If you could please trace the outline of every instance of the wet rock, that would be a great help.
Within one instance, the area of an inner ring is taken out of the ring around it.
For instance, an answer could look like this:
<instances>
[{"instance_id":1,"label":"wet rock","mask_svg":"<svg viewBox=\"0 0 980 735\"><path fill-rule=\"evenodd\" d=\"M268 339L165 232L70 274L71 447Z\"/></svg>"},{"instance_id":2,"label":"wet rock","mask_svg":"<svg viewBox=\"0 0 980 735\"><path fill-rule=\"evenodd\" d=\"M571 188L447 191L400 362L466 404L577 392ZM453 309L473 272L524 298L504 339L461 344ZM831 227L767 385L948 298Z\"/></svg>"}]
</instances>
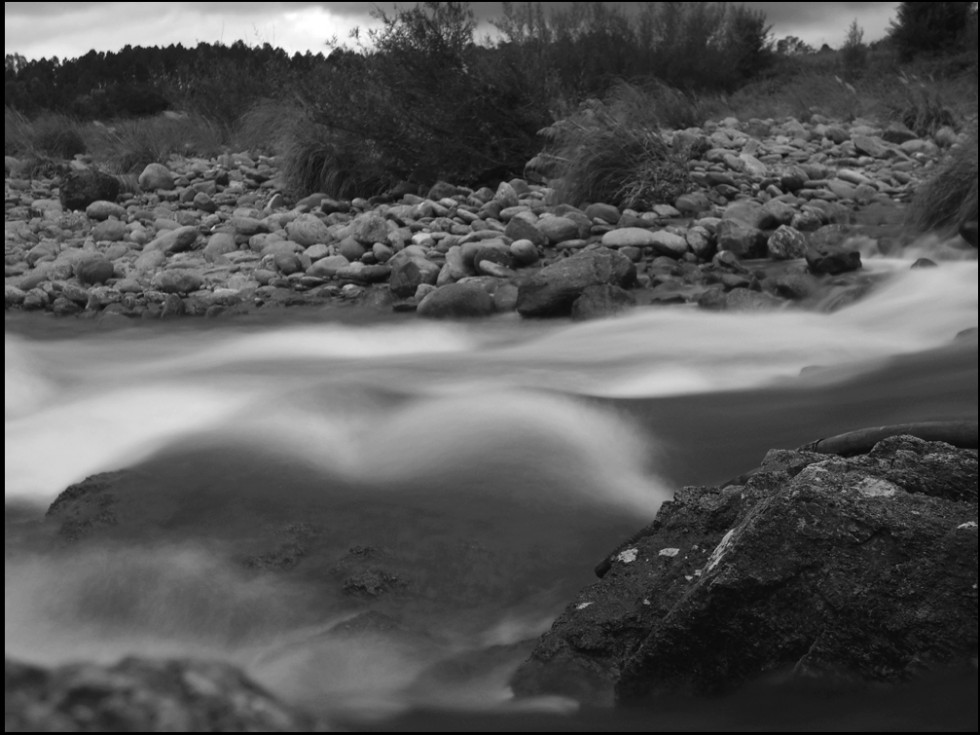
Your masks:
<instances>
[{"instance_id":1,"label":"wet rock","mask_svg":"<svg viewBox=\"0 0 980 735\"><path fill-rule=\"evenodd\" d=\"M537 262L540 257L536 246L529 240L515 240L509 247L514 263L518 266L525 266L532 265Z\"/></svg>"},{"instance_id":2,"label":"wet rock","mask_svg":"<svg viewBox=\"0 0 980 735\"><path fill-rule=\"evenodd\" d=\"M93 220L100 221L106 220L112 217L120 220L125 218L126 214L125 208L118 204L111 201L100 200L91 203L85 209L86 216Z\"/></svg>"},{"instance_id":3,"label":"wet rock","mask_svg":"<svg viewBox=\"0 0 980 735\"><path fill-rule=\"evenodd\" d=\"M684 236L665 230L659 230L652 233L651 247L656 254L676 259L681 258L688 252L688 245Z\"/></svg>"},{"instance_id":4,"label":"wet rock","mask_svg":"<svg viewBox=\"0 0 980 735\"><path fill-rule=\"evenodd\" d=\"M155 289L164 293L177 294L186 294L199 289L203 286L204 280L201 274L194 270L179 268L159 271L151 280L151 284Z\"/></svg>"},{"instance_id":5,"label":"wet rock","mask_svg":"<svg viewBox=\"0 0 980 735\"><path fill-rule=\"evenodd\" d=\"M607 284L588 286L577 299L573 302L571 310L571 319L579 321L602 318L620 313L636 305L636 299L633 294L618 286Z\"/></svg>"},{"instance_id":6,"label":"wet rock","mask_svg":"<svg viewBox=\"0 0 980 735\"><path fill-rule=\"evenodd\" d=\"M585 208L585 215L592 219L600 219L611 225L617 224L620 218L621 214L618 208L613 205L602 203L594 203Z\"/></svg>"},{"instance_id":7,"label":"wet rock","mask_svg":"<svg viewBox=\"0 0 980 735\"><path fill-rule=\"evenodd\" d=\"M329 243L332 239L328 226L318 217L312 214L303 214L287 224L286 229L289 239L307 247L319 243Z\"/></svg>"},{"instance_id":8,"label":"wet rock","mask_svg":"<svg viewBox=\"0 0 980 735\"><path fill-rule=\"evenodd\" d=\"M157 251L166 254L183 252L195 248L200 234L198 228L193 226L183 226L168 230L144 246L144 252Z\"/></svg>"},{"instance_id":9,"label":"wet rock","mask_svg":"<svg viewBox=\"0 0 980 735\"><path fill-rule=\"evenodd\" d=\"M516 216L512 217L505 228L504 235L514 241L521 240L528 240L537 246L543 246L547 244L548 238L536 222L532 221L533 215L529 218L524 216ZM558 235L561 234L559 226L554 229L554 234ZM564 226L567 230L567 221ZM577 233L577 224L574 229ZM568 236L563 239L570 239Z\"/></svg>"},{"instance_id":10,"label":"wet rock","mask_svg":"<svg viewBox=\"0 0 980 735\"><path fill-rule=\"evenodd\" d=\"M224 255L239 250L234 235L227 232L219 232L212 235L203 249L203 255L206 261L214 262L219 259Z\"/></svg>"},{"instance_id":11,"label":"wet rock","mask_svg":"<svg viewBox=\"0 0 980 735\"><path fill-rule=\"evenodd\" d=\"M561 216L541 217L535 225L545 238L548 244L556 244L561 242L579 237L579 226L575 221L567 217ZM513 238L519 240L523 238Z\"/></svg>"},{"instance_id":12,"label":"wet rock","mask_svg":"<svg viewBox=\"0 0 980 735\"><path fill-rule=\"evenodd\" d=\"M282 702L250 680L238 669L228 664L204 661L128 658L111 665L86 663L47 668L5 659L5 727L6 731L119 732L177 732L258 731L299 732L322 728L314 719L297 709Z\"/></svg>"},{"instance_id":13,"label":"wet rock","mask_svg":"<svg viewBox=\"0 0 980 735\"><path fill-rule=\"evenodd\" d=\"M683 194L676 199L674 205L683 215L693 216L710 209L711 203L707 196L702 192L695 192L693 193Z\"/></svg>"},{"instance_id":14,"label":"wet rock","mask_svg":"<svg viewBox=\"0 0 980 735\"><path fill-rule=\"evenodd\" d=\"M20 288L10 284L5 284L5 307L16 306L23 304L26 296L26 292Z\"/></svg>"},{"instance_id":15,"label":"wet rock","mask_svg":"<svg viewBox=\"0 0 980 735\"><path fill-rule=\"evenodd\" d=\"M446 318L455 319L488 316L494 312L494 305L493 300L484 287L478 283L471 282L467 283L454 283L443 286L425 296L419 304L417 312L419 316L439 319Z\"/></svg>"},{"instance_id":16,"label":"wet rock","mask_svg":"<svg viewBox=\"0 0 980 735\"><path fill-rule=\"evenodd\" d=\"M414 295L419 285L424 284L435 285L441 268L436 264L421 256L407 257L401 257L397 256L390 261L391 269L390 287L393 294L404 298Z\"/></svg>"},{"instance_id":17,"label":"wet rock","mask_svg":"<svg viewBox=\"0 0 980 735\"><path fill-rule=\"evenodd\" d=\"M734 219L723 219L718 225L716 232L717 249L729 251L740 258L754 258L765 257L766 239L761 230Z\"/></svg>"},{"instance_id":18,"label":"wet rock","mask_svg":"<svg viewBox=\"0 0 980 735\"><path fill-rule=\"evenodd\" d=\"M522 316L531 317L563 316L569 314L573 303L588 286L610 284L627 288L636 281L636 268L628 258L608 248L599 248L581 252L544 268L520 284L516 309Z\"/></svg>"},{"instance_id":19,"label":"wet rock","mask_svg":"<svg viewBox=\"0 0 980 735\"><path fill-rule=\"evenodd\" d=\"M603 246L609 248L624 248L628 247L643 248L653 247L655 239L653 230L639 227L623 227L606 232L602 237L601 241Z\"/></svg>"},{"instance_id":20,"label":"wet rock","mask_svg":"<svg viewBox=\"0 0 980 735\"><path fill-rule=\"evenodd\" d=\"M616 550L596 568L602 580L580 592L513 677L512 686L519 695L559 694L601 704L649 702L661 696L720 694L776 671L788 681L821 679L836 682L901 682L949 665L972 665L977 645L977 451L904 435L883 439L868 453L846 458L809 451L771 450L761 467L721 487L687 487L662 507L655 520Z\"/></svg>"},{"instance_id":21,"label":"wet rock","mask_svg":"<svg viewBox=\"0 0 980 735\"><path fill-rule=\"evenodd\" d=\"M810 245L806 250L805 257L810 272L817 275L825 274L830 275L835 275L860 269L862 265L860 253L854 250L850 250L840 246L829 245L817 246Z\"/></svg>"},{"instance_id":22,"label":"wet rock","mask_svg":"<svg viewBox=\"0 0 980 735\"><path fill-rule=\"evenodd\" d=\"M117 242L124 239L129 231L125 223L117 219L108 219L93 226L92 231L92 237L98 242Z\"/></svg>"},{"instance_id":23,"label":"wet rock","mask_svg":"<svg viewBox=\"0 0 980 735\"><path fill-rule=\"evenodd\" d=\"M360 243L369 247L377 242L384 243L387 239L389 231L387 221L382 217L376 214L371 213L357 217L351 225L350 232L350 236Z\"/></svg>"},{"instance_id":24,"label":"wet rock","mask_svg":"<svg viewBox=\"0 0 980 735\"><path fill-rule=\"evenodd\" d=\"M102 256L98 254L79 259L75 264L74 269L75 277L84 285L91 285L102 284L114 277L114 267L112 263Z\"/></svg>"},{"instance_id":25,"label":"wet rock","mask_svg":"<svg viewBox=\"0 0 980 735\"><path fill-rule=\"evenodd\" d=\"M310 276L332 277L336 275L340 270L349 266L349 262L343 255L332 255L320 259L312 263L307 272Z\"/></svg>"},{"instance_id":26,"label":"wet rock","mask_svg":"<svg viewBox=\"0 0 980 735\"><path fill-rule=\"evenodd\" d=\"M168 168L164 164L158 163L150 163L143 169L138 178L138 183L141 190L145 191L168 190L174 189L174 177Z\"/></svg>"},{"instance_id":27,"label":"wet rock","mask_svg":"<svg viewBox=\"0 0 980 735\"><path fill-rule=\"evenodd\" d=\"M767 240L767 253L770 258L782 260L801 258L806 254L807 242L805 236L797 230L782 224Z\"/></svg>"},{"instance_id":28,"label":"wet rock","mask_svg":"<svg viewBox=\"0 0 980 735\"><path fill-rule=\"evenodd\" d=\"M891 150L882 140L874 136L862 135L856 135L852 139L855 149L859 152L874 158L885 158L890 154Z\"/></svg>"},{"instance_id":29,"label":"wet rock","mask_svg":"<svg viewBox=\"0 0 980 735\"><path fill-rule=\"evenodd\" d=\"M115 177L94 169L85 169L78 171L71 171L65 177L60 186L59 197L62 206L67 209L78 210L83 210L96 201L115 201L120 192L120 183Z\"/></svg>"}]
</instances>

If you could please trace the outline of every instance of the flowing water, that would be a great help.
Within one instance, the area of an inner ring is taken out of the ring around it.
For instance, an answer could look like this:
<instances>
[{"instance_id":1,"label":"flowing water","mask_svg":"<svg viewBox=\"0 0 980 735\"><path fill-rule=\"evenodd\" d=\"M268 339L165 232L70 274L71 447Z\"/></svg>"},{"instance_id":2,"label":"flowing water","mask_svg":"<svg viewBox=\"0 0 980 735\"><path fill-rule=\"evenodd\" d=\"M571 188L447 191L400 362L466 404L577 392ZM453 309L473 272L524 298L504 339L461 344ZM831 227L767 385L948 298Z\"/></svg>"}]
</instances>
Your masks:
<instances>
[{"instance_id":1,"label":"flowing water","mask_svg":"<svg viewBox=\"0 0 980 735\"><path fill-rule=\"evenodd\" d=\"M765 694L745 695L743 708L697 704L659 720L585 711L557 698L513 702L506 684L510 674L607 552L650 519L681 485L719 483L756 466L766 451L865 426L911 421L977 418L977 260L969 259L911 271L908 260L876 260L867 265L882 277L871 296L836 312L712 313L688 307L654 307L596 323L525 322L512 315L468 324L368 317L344 311L288 315L288 319L140 324L112 330L90 323L8 315L5 330L6 651L13 657L46 663L83 659L113 661L127 654L212 656L234 661L272 690L356 728L735 729L759 725L758 710L772 707ZM132 467L132 505L142 520L111 531L112 541L43 547L32 541L37 515L67 486L93 473ZM818 708L783 707L781 726L880 727L908 721L896 700L875 703L867 694L829 720ZM286 558L299 547L316 553L295 563Z\"/></svg>"}]
</instances>

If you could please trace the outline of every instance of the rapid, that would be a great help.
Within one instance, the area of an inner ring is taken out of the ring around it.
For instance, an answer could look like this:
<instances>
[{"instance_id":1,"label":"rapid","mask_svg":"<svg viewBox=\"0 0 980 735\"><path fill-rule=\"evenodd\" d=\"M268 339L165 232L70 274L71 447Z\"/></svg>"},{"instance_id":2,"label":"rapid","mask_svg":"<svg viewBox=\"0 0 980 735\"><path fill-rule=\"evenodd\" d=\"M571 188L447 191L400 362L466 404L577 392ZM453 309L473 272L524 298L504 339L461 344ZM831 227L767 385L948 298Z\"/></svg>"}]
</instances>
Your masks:
<instances>
[{"instance_id":1,"label":"rapid","mask_svg":"<svg viewBox=\"0 0 980 735\"><path fill-rule=\"evenodd\" d=\"M651 519L681 486L720 483L759 464L764 452L875 424L977 418L978 268L974 250L969 258L913 270L907 257L865 262L880 281L866 298L832 312L711 313L688 305L639 308L622 317L583 323L522 321L514 314L465 324L360 315L344 310L266 319L142 323L110 330L84 323L8 314L5 331L5 492L6 496L5 641L7 656L47 664L78 660L114 661L125 655L205 656L233 661L270 690L353 728L521 727L611 729L650 726L650 721L599 717L561 699L513 700L507 678L605 554ZM62 490L91 474L133 468L146 523L105 543L40 552L25 531ZM279 574L242 563L243 543L259 558L282 527L317 553ZM666 728L757 726L744 712L726 721L717 711L659 723ZM375 554L384 573L361 562Z\"/></svg>"}]
</instances>

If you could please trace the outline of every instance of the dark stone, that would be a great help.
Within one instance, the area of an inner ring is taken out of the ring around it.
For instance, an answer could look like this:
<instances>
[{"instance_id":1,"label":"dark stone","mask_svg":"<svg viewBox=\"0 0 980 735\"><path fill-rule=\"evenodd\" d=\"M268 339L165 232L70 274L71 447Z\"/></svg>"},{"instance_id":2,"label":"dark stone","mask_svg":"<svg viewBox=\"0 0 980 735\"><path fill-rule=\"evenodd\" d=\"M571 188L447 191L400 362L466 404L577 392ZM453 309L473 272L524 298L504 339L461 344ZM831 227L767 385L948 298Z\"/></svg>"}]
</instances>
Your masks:
<instances>
[{"instance_id":1,"label":"dark stone","mask_svg":"<svg viewBox=\"0 0 980 735\"><path fill-rule=\"evenodd\" d=\"M389 285L392 293L397 296L404 298L413 296L419 285L426 284L435 285L440 270L439 266L418 255L413 257L396 257L391 260Z\"/></svg>"},{"instance_id":2,"label":"dark stone","mask_svg":"<svg viewBox=\"0 0 980 735\"><path fill-rule=\"evenodd\" d=\"M6 731L169 732L267 731L308 732L319 725L314 719L268 693L231 665L216 662L127 658L116 664L71 664L48 669L5 659L5 727Z\"/></svg>"},{"instance_id":3,"label":"dark stone","mask_svg":"<svg viewBox=\"0 0 980 735\"><path fill-rule=\"evenodd\" d=\"M822 274L835 275L860 269L862 266L860 252L836 246L809 246L807 250L805 256L808 267L811 273L818 275Z\"/></svg>"},{"instance_id":4,"label":"dark stone","mask_svg":"<svg viewBox=\"0 0 980 735\"><path fill-rule=\"evenodd\" d=\"M100 255L96 255L77 261L74 268L75 274L80 283L84 285L91 285L102 284L114 277L114 269L113 264Z\"/></svg>"},{"instance_id":5,"label":"dark stone","mask_svg":"<svg viewBox=\"0 0 980 735\"><path fill-rule=\"evenodd\" d=\"M717 246L719 250L727 250L742 258L758 258L765 257L766 253L767 240L764 233L758 229L738 220L730 219L724 219L718 225L716 232Z\"/></svg>"},{"instance_id":6,"label":"dark stone","mask_svg":"<svg viewBox=\"0 0 980 735\"><path fill-rule=\"evenodd\" d=\"M60 185L59 198L64 209L83 210L94 202L102 200L114 202L120 193L120 183L115 177L94 169L86 169L79 171L72 171L65 176Z\"/></svg>"},{"instance_id":7,"label":"dark stone","mask_svg":"<svg viewBox=\"0 0 980 735\"><path fill-rule=\"evenodd\" d=\"M687 487L661 508L655 520L611 554L597 569L602 580L581 591L512 678L512 688L520 695L559 694L603 704L648 702L662 695L710 695L728 692L761 677L779 672L785 681L902 682L948 666L971 666L977 650L977 451L900 435L880 440L869 453L848 458L802 450L770 450L761 467L720 487Z\"/></svg>"},{"instance_id":8,"label":"dark stone","mask_svg":"<svg viewBox=\"0 0 980 735\"><path fill-rule=\"evenodd\" d=\"M978 247L978 221L976 219L969 221L964 221L959 228L959 235L971 245L975 248Z\"/></svg>"},{"instance_id":9,"label":"dark stone","mask_svg":"<svg viewBox=\"0 0 980 735\"><path fill-rule=\"evenodd\" d=\"M488 316L494 312L493 299L479 282L448 284L426 295L418 305L417 313L422 317L433 318L464 318Z\"/></svg>"},{"instance_id":10,"label":"dark stone","mask_svg":"<svg viewBox=\"0 0 980 735\"><path fill-rule=\"evenodd\" d=\"M917 259L911 264L910 268L913 269L930 268L934 268L938 266L936 262L928 258L921 257Z\"/></svg>"},{"instance_id":11,"label":"dark stone","mask_svg":"<svg viewBox=\"0 0 980 735\"><path fill-rule=\"evenodd\" d=\"M579 321L606 317L620 313L636 305L636 298L632 293L618 286L610 284L588 286L571 306L571 319Z\"/></svg>"},{"instance_id":12,"label":"dark stone","mask_svg":"<svg viewBox=\"0 0 980 735\"><path fill-rule=\"evenodd\" d=\"M579 252L544 268L519 285L517 310L522 316L531 317L566 316L570 313L573 303L588 286L610 284L625 287L632 286L636 279L636 267L626 256L607 248L598 248Z\"/></svg>"}]
</instances>

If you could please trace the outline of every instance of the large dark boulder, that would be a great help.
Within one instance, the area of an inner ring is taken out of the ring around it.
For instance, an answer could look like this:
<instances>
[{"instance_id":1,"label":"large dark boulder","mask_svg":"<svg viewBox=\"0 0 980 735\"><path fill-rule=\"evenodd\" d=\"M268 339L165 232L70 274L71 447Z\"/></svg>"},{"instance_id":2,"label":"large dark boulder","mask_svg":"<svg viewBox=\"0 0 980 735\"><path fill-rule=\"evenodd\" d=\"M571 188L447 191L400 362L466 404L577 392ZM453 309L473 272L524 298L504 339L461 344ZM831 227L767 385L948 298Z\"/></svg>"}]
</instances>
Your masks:
<instances>
[{"instance_id":1,"label":"large dark boulder","mask_svg":"<svg viewBox=\"0 0 980 735\"><path fill-rule=\"evenodd\" d=\"M840 246L827 245L823 246L811 246L806 249L805 258L810 272L819 275L825 274L830 275L835 275L860 269L862 265L860 253L855 250L850 250Z\"/></svg>"},{"instance_id":2,"label":"large dark boulder","mask_svg":"<svg viewBox=\"0 0 980 735\"><path fill-rule=\"evenodd\" d=\"M86 169L69 172L60 183L59 196L62 205L65 209L84 210L92 203L98 201L114 202L120 193L120 185L118 180L110 175L94 169Z\"/></svg>"},{"instance_id":3,"label":"large dark boulder","mask_svg":"<svg viewBox=\"0 0 980 735\"><path fill-rule=\"evenodd\" d=\"M561 694L600 704L649 702L661 695L725 693L764 675L852 682L900 682L948 665L971 666L977 650L977 451L902 435L882 439L869 453L847 458L810 451L771 450L758 470L720 487L687 487L661 509L654 521L600 564L601 580L580 592L513 677L512 686L518 694ZM861 446L863 435L843 442L849 450Z\"/></svg>"},{"instance_id":4,"label":"large dark boulder","mask_svg":"<svg viewBox=\"0 0 980 735\"><path fill-rule=\"evenodd\" d=\"M49 669L9 660L5 661L5 731L90 732L198 732L259 731L298 732L323 729L312 718L279 700L252 682L233 666L214 662L129 658L110 666L92 663L67 665Z\"/></svg>"},{"instance_id":5,"label":"large dark boulder","mask_svg":"<svg viewBox=\"0 0 980 735\"><path fill-rule=\"evenodd\" d=\"M584 251L543 268L521 284L518 291L517 310L524 317L537 317L566 316L570 314L573 303L580 297L587 287L610 284L626 288L634 284L636 277L636 267L626 256L608 248L601 247Z\"/></svg>"}]
</instances>

